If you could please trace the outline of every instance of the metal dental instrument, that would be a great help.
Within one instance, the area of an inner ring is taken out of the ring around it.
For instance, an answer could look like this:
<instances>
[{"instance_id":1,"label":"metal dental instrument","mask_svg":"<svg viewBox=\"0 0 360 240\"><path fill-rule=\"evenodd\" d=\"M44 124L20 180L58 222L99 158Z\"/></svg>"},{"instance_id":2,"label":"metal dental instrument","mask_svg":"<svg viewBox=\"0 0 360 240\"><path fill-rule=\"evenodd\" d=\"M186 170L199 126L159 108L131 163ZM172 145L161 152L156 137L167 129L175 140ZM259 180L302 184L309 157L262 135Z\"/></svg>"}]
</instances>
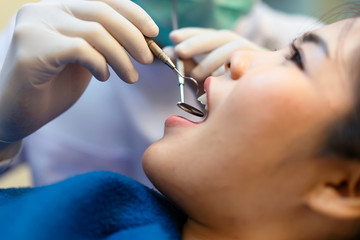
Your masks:
<instances>
[{"instance_id":1,"label":"metal dental instrument","mask_svg":"<svg viewBox=\"0 0 360 240\"><path fill-rule=\"evenodd\" d=\"M167 65L176 72L183 78L184 78L188 79L197 83L196 80L191 77L186 77L177 69L175 65L171 60L159 46L151 38L145 37L145 39L151 51L154 55L154 56Z\"/></svg>"},{"instance_id":2,"label":"metal dental instrument","mask_svg":"<svg viewBox=\"0 0 360 240\"><path fill-rule=\"evenodd\" d=\"M180 72L175 65L171 60L165 53L151 38L145 37L145 39L151 51L154 55L157 58L174 70L183 78L186 79L193 81L196 85L198 85L196 80L195 79L191 77L187 77L183 75L184 74Z\"/></svg>"},{"instance_id":3,"label":"metal dental instrument","mask_svg":"<svg viewBox=\"0 0 360 240\"><path fill-rule=\"evenodd\" d=\"M178 79L180 91L180 102L177 103L178 107L187 112L196 116L203 117L204 113L198 109L190 105L185 103L184 96L184 86L185 82L184 79L186 79L190 80L195 83L197 91L196 94L197 95L199 88L197 81L193 78L187 77L184 78L184 65L183 61L179 58L177 56L176 61L176 66L178 70L178 71L182 73L178 75ZM179 29L178 28L178 17L177 4L177 0L172 0L172 15L171 13L172 19L172 26L173 30Z\"/></svg>"},{"instance_id":4,"label":"metal dental instrument","mask_svg":"<svg viewBox=\"0 0 360 240\"><path fill-rule=\"evenodd\" d=\"M184 80L185 79L180 76L178 76L179 85L180 91L180 102L177 103L178 107L187 112L196 116L203 117L204 115L201 111L194 107L184 102L184 84L185 84ZM180 71L182 74L184 71L184 65L182 60L178 59L177 58L176 64L178 71ZM198 94L199 90L196 80L195 79L196 89L197 87L196 95Z\"/></svg>"},{"instance_id":5,"label":"metal dental instrument","mask_svg":"<svg viewBox=\"0 0 360 240\"><path fill-rule=\"evenodd\" d=\"M187 112L196 116L203 117L204 115L201 111L194 107L184 102L184 79L190 80L196 84L197 89L198 89L198 85L197 81L193 78L184 76L183 71L184 68L181 60L177 61L179 67L180 66L180 72L179 70L171 60L164 52L151 38L145 37L145 39L151 51L154 55L156 57L160 60L178 73L178 77L180 90L180 100L177 104L181 109Z\"/></svg>"}]
</instances>

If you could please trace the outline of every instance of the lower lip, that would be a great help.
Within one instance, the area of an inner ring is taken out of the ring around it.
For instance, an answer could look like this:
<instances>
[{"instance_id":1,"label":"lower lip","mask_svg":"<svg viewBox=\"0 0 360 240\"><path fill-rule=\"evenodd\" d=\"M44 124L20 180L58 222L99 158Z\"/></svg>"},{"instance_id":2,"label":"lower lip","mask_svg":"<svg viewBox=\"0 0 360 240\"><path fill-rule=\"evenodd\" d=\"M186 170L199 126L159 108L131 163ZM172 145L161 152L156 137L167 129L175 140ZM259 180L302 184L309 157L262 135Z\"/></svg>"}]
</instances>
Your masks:
<instances>
[{"instance_id":1,"label":"lower lip","mask_svg":"<svg viewBox=\"0 0 360 240\"><path fill-rule=\"evenodd\" d=\"M184 118L179 116L175 116L173 115L166 119L165 124L166 127L188 127L195 126L196 124L196 123Z\"/></svg>"}]
</instances>

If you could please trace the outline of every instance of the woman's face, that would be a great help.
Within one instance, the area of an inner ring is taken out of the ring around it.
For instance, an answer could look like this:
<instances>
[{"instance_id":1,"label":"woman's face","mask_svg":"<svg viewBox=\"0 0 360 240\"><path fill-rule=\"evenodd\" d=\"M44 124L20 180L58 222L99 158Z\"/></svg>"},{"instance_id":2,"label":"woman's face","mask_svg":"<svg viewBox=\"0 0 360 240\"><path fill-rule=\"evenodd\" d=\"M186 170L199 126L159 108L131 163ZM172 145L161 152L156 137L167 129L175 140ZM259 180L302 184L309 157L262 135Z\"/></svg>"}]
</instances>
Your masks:
<instances>
[{"instance_id":1,"label":"woman's face","mask_svg":"<svg viewBox=\"0 0 360 240\"><path fill-rule=\"evenodd\" d=\"M238 212L247 217L266 216L274 211L279 211L306 192L310 185L310 179L318 174L322 166L319 155L328 127L349 111L353 105L355 81L349 72L358 46L360 25L357 19L352 25L348 19L322 28L294 41L294 47L272 52L236 51L226 63L227 69L225 76L211 77L205 81L208 103L208 116L203 122L193 123L180 117L172 116L166 121L164 137L149 147L144 156L143 161L144 170L157 188L183 208L186 212L202 221L202 216L215 216L219 219L233 221Z\"/></svg>"}]
</instances>

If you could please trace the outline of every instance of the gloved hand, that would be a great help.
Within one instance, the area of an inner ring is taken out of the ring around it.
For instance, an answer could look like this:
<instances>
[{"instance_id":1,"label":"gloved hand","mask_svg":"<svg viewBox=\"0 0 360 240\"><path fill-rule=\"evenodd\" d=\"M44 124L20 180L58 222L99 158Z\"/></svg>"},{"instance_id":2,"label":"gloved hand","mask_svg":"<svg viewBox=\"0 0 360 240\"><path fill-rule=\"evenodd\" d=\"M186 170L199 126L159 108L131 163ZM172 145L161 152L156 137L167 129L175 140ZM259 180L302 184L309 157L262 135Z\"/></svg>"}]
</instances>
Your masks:
<instances>
[{"instance_id":1,"label":"gloved hand","mask_svg":"<svg viewBox=\"0 0 360 240\"><path fill-rule=\"evenodd\" d=\"M180 57L184 59L195 59L195 65L191 68L189 63L185 68L187 70L187 74L200 81L211 75L219 75L224 73L225 69L223 64L230 54L232 52L239 49L256 50L266 50L235 33L229 30L218 30L202 28L196 28L192 27L190 28L184 28L173 31L170 35L170 39L176 44L175 49L175 53ZM200 60L195 58L201 55Z\"/></svg>"},{"instance_id":2,"label":"gloved hand","mask_svg":"<svg viewBox=\"0 0 360 240\"><path fill-rule=\"evenodd\" d=\"M129 57L127 52L137 61L143 64L150 64L153 60L153 56L146 43L143 36L154 37L158 34L158 28L149 15L141 8L131 1L115 0L46 0L41 2L24 5L17 13L14 35L5 61L0 74L0 142L15 142L30 134L66 110L75 103L84 91L93 75L99 80L103 81L109 78L108 63L121 79L130 83L136 82L138 75Z\"/></svg>"}]
</instances>

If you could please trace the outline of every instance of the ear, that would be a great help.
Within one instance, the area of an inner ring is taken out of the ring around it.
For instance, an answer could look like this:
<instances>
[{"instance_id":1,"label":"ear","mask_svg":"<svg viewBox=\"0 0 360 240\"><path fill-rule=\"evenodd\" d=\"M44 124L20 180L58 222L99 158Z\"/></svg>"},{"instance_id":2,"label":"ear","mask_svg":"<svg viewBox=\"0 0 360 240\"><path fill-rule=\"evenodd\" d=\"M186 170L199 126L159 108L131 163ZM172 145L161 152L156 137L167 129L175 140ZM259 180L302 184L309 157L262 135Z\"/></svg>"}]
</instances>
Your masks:
<instances>
[{"instance_id":1,"label":"ear","mask_svg":"<svg viewBox=\"0 0 360 240\"><path fill-rule=\"evenodd\" d=\"M315 211L332 217L346 219L351 219L360 218L360 161L350 163L351 160L344 160L342 168L333 173L333 175L329 174L329 178L320 183L311 191L306 200L309 207Z\"/></svg>"}]
</instances>

